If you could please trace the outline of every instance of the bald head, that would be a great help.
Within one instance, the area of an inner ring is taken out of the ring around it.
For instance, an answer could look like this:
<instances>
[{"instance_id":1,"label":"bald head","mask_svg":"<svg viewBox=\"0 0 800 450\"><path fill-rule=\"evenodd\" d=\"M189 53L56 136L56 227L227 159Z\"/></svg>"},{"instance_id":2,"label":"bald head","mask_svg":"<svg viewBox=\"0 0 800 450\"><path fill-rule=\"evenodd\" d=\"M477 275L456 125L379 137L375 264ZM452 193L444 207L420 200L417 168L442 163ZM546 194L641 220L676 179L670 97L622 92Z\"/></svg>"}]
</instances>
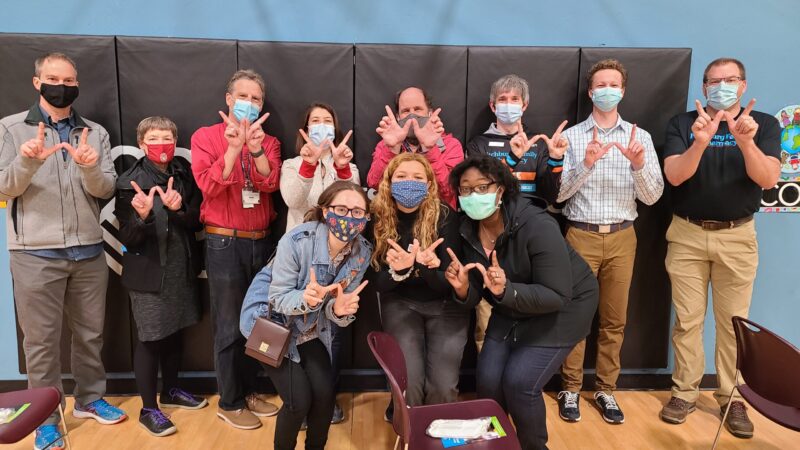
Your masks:
<instances>
[{"instance_id":1,"label":"bald head","mask_svg":"<svg viewBox=\"0 0 800 450\"><path fill-rule=\"evenodd\" d=\"M430 98L424 90L420 88L411 86L400 91L396 94L395 105L397 112L398 118L401 119L412 113L421 116L427 116L431 113L432 106Z\"/></svg>"}]
</instances>

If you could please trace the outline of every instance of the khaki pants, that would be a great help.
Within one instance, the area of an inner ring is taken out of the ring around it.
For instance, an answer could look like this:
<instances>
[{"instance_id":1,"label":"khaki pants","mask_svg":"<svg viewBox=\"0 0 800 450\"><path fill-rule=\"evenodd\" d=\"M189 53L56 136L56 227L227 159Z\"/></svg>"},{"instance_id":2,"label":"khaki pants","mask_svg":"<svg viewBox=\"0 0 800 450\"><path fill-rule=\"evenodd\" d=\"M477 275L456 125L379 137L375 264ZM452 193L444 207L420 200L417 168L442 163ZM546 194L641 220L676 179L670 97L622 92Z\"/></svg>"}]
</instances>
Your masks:
<instances>
[{"instance_id":1,"label":"khaki pants","mask_svg":"<svg viewBox=\"0 0 800 450\"><path fill-rule=\"evenodd\" d=\"M482 299L476 307L475 309L476 313L475 340L478 354L482 349L489 320L491 315L492 307L486 300Z\"/></svg>"},{"instance_id":2,"label":"khaki pants","mask_svg":"<svg viewBox=\"0 0 800 450\"><path fill-rule=\"evenodd\" d=\"M614 233L602 234L569 227L565 238L570 244L586 261L598 279L600 289L598 310L599 318L598 350L596 364L596 381L595 389L610 393L616 389L616 384L620 371L620 352L624 337L624 329L626 324L629 290L632 277L637 241L633 226ZM574 392L580 391L583 379L583 369L586 339L576 345L565 361L562 367L563 389Z\"/></svg>"},{"instance_id":3,"label":"khaki pants","mask_svg":"<svg viewBox=\"0 0 800 450\"><path fill-rule=\"evenodd\" d=\"M737 228L714 231L707 231L678 217L674 216L666 235L668 245L666 268L671 279L673 304L676 316L672 338L675 356L672 395L689 402L696 402L699 393L698 388L704 372L703 328L707 307L708 284L711 283L713 308L716 325L716 337L715 360L719 389L713 394L720 405L726 403L735 382L736 345L732 322L732 316L747 317L758 263L758 250L754 220Z\"/></svg>"}]
</instances>

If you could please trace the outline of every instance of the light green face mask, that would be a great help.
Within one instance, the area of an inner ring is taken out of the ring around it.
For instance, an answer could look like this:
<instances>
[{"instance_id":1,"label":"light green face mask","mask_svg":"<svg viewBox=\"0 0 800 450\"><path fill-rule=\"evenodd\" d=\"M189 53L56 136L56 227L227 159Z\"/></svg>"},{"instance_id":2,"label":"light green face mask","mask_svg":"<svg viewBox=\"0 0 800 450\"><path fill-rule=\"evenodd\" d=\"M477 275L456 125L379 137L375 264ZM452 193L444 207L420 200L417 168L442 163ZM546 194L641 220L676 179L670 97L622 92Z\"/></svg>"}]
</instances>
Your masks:
<instances>
[{"instance_id":1,"label":"light green face mask","mask_svg":"<svg viewBox=\"0 0 800 450\"><path fill-rule=\"evenodd\" d=\"M482 194L474 192L467 196L459 196L459 202L461 207L467 215L469 217L474 220L482 220L492 215L498 209L497 198L497 192L493 192Z\"/></svg>"}]
</instances>

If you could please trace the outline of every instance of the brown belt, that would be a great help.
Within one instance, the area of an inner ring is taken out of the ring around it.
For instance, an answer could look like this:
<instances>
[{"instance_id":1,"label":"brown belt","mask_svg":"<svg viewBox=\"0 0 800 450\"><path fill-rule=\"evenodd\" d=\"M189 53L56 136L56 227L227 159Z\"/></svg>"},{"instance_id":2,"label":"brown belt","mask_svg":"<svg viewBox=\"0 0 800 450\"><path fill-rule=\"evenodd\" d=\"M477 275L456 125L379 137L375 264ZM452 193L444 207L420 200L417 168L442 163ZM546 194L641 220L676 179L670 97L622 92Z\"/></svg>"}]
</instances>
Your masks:
<instances>
[{"instance_id":1,"label":"brown belt","mask_svg":"<svg viewBox=\"0 0 800 450\"><path fill-rule=\"evenodd\" d=\"M264 239L269 234L269 230L249 231L245 231L225 228L212 226L205 226L206 233L207 233L237 238L242 238L254 240Z\"/></svg>"},{"instance_id":2,"label":"brown belt","mask_svg":"<svg viewBox=\"0 0 800 450\"><path fill-rule=\"evenodd\" d=\"M736 228L737 227L745 224L753 220L753 215L751 215L743 218L731 221L698 220L685 217L680 218L690 223L699 226L704 230L713 231Z\"/></svg>"},{"instance_id":3,"label":"brown belt","mask_svg":"<svg viewBox=\"0 0 800 450\"><path fill-rule=\"evenodd\" d=\"M624 221L616 224L600 225L582 222L569 221L568 225L586 231L604 234L612 233L626 229L632 226L635 222L631 221Z\"/></svg>"}]
</instances>

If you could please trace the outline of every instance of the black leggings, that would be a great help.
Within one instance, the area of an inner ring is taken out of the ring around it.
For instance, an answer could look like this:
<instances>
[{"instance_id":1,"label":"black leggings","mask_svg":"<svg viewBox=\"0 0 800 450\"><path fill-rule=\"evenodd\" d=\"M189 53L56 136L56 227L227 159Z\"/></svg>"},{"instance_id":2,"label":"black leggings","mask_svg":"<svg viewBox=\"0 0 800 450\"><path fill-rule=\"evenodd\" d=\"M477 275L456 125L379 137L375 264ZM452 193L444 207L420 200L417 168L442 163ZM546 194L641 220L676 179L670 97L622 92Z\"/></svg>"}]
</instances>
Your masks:
<instances>
[{"instance_id":1,"label":"black leggings","mask_svg":"<svg viewBox=\"0 0 800 450\"><path fill-rule=\"evenodd\" d=\"M162 380L161 396L168 395L170 389L177 387L178 370L181 357L181 332L176 332L158 341L139 342L136 348L134 358L134 369L137 386L142 399L143 408L157 409L156 397L159 363L161 368Z\"/></svg>"},{"instance_id":2,"label":"black leggings","mask_svg":"<svg viewBox=\"0 0 800 450\"><path fill-rule=\"evenodd\" d=\"M306 450L323 450L326 444L335 401L335 394L331 364L331 357L324 345L318 338L297 346L302 361L298 364L286 358L279 368L264 366L269 377L275 386L284 404L278 413L275 427L274 450L294 450L303 419L307 419L307 431L305 445Z\"/></svg>"}]
</instances>

